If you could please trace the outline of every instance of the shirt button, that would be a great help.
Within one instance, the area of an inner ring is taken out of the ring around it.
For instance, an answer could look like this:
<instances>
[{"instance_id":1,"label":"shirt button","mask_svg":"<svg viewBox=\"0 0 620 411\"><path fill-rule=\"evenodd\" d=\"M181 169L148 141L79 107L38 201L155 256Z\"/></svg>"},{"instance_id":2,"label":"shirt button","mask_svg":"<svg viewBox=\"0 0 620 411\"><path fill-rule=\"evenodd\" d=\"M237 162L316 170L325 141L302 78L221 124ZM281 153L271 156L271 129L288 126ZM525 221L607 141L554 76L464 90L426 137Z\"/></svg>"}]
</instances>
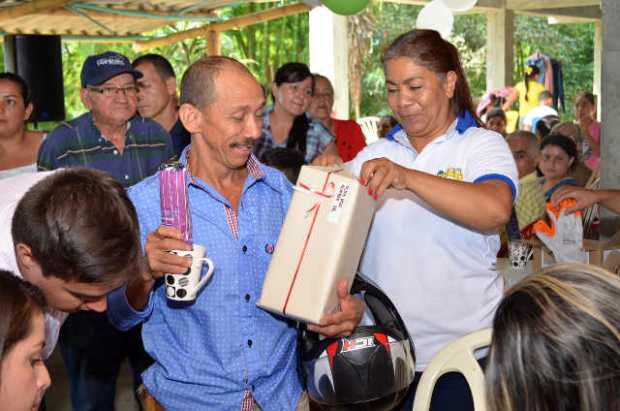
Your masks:
<instances>
[{"instance_id":1,"label":"shirt button","mask_svg":"<svg viewBox=\"0 0 620 411\"><path fill-rule=\"evenodd\" d=\"M114 150L113 153L114 155L118 155L118 150Z\"/></svg>"},{"instance_id":2,"label":"shirt button","mask_svg":"<svg viewBox=\"0 0 620 411\"><path fill-rule=\"evenodd\" d=\"M246 253L247 251L247 247L245 244L242 248L243 253Z\"/></svg>"},{"instance_id":3,"label":"shirt button","mask_svg":"<svg viewBox=\"0 0 620 411\"><path fill-rule=\"evenodd\" d=\"M245 301L248 302L249 302L250 298L251 298L250 294L246 294L245 297Z\"/></svg>"},{"instance_id":4,"label":"shirt button","mask_svg":"<svg viewBox=\"0 0 620 411\"><path fill-rule=\"evenodd\" d=\"M247 342L249 348L250 347L251 349L253 342L250 338Z\"/></svg>"}]
</instances>

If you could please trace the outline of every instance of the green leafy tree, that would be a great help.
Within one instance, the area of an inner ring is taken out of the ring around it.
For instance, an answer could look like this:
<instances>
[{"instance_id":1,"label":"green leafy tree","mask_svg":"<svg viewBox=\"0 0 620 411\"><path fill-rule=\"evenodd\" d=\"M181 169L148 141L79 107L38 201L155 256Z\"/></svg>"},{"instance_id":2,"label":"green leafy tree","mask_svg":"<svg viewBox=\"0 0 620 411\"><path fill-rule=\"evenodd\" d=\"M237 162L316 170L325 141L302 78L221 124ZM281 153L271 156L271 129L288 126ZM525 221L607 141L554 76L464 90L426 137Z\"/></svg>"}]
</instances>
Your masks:
<instances>
[{"instance_id":1,"label":"green leafy tree","mask_svg":"<svg viewBox=\"0 0 620 411\"><path fill-rule=\"evenodd\" d=\"M349 57L353 63L350 76L352 114L363 116L389 113L385 92L384 76L380 61L381 52L398 35L413 28L421 7L375 0L363 14L349 19L352 47L354 51ZM537 50L563 63L565 92L568 111L562 115L569 119L572 115L572 99L579 91L592 89L594 24L549 25L545 19L518 15L515 20L515 82L522 78L523 60ZM269 85L277 68L288 61L309 62L308 39L309 23L308 12L221 33L222 54L237 58L246 64L264 86ZM473 96L482 97L486 88L486 20L484 14L456 15L453 32L449 39L458 47ZM84 59L89 55L109 50L118 51L133 59L139 55L130 44L113 44L64 42L62 47L65 100L67 116L73 118L84 111L79 95L80 87L79 76ZM170 60L177 73L178 82L189 64L204 55L207 49L206 37L198 37L145 51L162 54ZM220 9L221 19L233 18L273 7L270 3L242 3ZM204 25L196 22L181 22L163 27L147 35L164 36ZM278 1L278 5L293 4L295 0Z\"/></svg>"},{"instance_id":2,"label":"green leafy tree","mask_svg":"<svg viewBox=\"0 0 620 411\"><path fill-rule=\"evenodd\" d=\"M376 16L376 22L372 36L370 54L365 60L362 84L361 115L382 115L390 112L386 97L384 76L380 61L382 51L399 35L412 29L422 6L407 6L395 3L380 2L373 5L374 12ZM485 19L483 15L464 15L455 17L454 29L450 39L458 48L462 58L466 74L474 95L480 95L484 93L485 87L485 53L486 37Z\"/></svg>"},{"instance_id":3,"label":"green leafy tree","mask_svg":"<svg viewBox=\"0 0 620 411\"><path fill-rule=\"evenodd\" d=\"M262 84L268 85L272 80L275 70L282 64L289 61L308 62L308 35L309 27L308 12L285 17L235 30L230 30L221 34L221 44L222 54L234 57L245 63ZM169 59L177 74L177 81L180 82L182 74L191 63L206 54L207 46L207 39L201 36L164 46L158 47L138 53L128 44L111 44L63 42L63 66L65 98L68 119L81 114L85 110L80 100L80 73L83 62L87 56L111 50L123 53L131 60L144 53L159 53ZM271 8L273 5L262 3L244 3L234 6L223 8L220 13L221 19L228 19ZM147 35L157 37L164 36L202 26L204 24L193 22L181 22L163 27ZM283 0L282 5L296 2Z\"/></svg>"},{"instance_id":4,"label":"green leafy tree","mask_svg":"<svg viewBox=\"0 0 620 411\"><path fill-rule=\"evenodd\" d=\"M593 86L594 23L572 24L560 24L552 25L548 24L546 19L535 17L518 15L515 20L515 51L514 78L515 82L522 80L525 60L533 53L538 51L562 63L564 78L564 87L567 111L561 114L563 120L569 120L574 117L573 108L573 99L580 91L591 91Z\"/></svg>"}]
</instances>

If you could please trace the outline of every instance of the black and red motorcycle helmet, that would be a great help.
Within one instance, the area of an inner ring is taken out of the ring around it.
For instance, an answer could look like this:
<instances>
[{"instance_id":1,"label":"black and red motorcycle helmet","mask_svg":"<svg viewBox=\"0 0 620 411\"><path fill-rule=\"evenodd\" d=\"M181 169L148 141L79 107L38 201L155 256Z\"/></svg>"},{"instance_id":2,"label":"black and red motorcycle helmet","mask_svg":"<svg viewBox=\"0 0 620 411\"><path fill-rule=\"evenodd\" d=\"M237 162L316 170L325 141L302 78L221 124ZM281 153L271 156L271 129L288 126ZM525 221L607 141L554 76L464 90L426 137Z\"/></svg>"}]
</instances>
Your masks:
<instances>
[{"instance_id":1,"label":"black and red motorcycle helmet","mask_svg":"<svg viewBox=\"0 0 620 411\"><path fill-rule=\"evenodd\" d=\"M308 332L303 326L300 332L300 352L301 372L309 397L325 410L378 411L392 410L400 404L414 378L415 368L414 346L403 322L394 305L380 289L358 273L352 286L351 294L361 293L375 321L375 326L358 326L349 337L320 339L316 333Z\"/></svg>"}]
</instances>

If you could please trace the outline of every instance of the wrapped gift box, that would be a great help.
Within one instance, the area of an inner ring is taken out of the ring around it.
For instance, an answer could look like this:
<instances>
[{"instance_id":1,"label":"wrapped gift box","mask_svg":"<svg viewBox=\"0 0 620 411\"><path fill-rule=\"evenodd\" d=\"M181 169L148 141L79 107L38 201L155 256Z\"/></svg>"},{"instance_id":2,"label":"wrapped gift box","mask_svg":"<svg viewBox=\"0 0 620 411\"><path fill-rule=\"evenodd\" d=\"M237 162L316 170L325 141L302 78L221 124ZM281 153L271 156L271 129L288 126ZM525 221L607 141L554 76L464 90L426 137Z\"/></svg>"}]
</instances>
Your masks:
<instances>
[{"instance_id":1,"label":"wrapped gift box","mask_svg":"<svg viewBox=\"0 0 620 411\"><path fill-rule=\"evenodd\" d=\"M303 166L263 286L258 305L267 310L306 322L318 323L324 314L335 312L338 308L337 283L345 278L350 286L357 270L374 212L374 201L365 188L358 182L357 178L339 166L329 167Z\"/></svg>"}]
</instances>

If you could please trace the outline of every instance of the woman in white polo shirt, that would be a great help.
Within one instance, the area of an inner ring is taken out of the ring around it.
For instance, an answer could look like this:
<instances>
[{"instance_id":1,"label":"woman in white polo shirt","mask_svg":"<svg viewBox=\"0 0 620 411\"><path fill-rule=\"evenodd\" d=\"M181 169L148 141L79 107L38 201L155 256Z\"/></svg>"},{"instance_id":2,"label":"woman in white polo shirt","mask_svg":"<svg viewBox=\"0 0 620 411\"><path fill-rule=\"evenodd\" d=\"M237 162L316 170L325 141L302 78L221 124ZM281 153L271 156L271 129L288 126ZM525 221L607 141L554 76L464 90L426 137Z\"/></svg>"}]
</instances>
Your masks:
<instances>
[{"instance_id":1,"label":"woman in white polo shirt","mask_svg":"<svg viewBox=\"0 0 620 411\"><path fill-rule=\"evenodd\" d=\"M410 410L419 376L434 354L450 342L468 333L491 325L495 309L502 295L503 281L493 267L500 244L497 230L509 220L518 180L517 171L511 152L501 135L482 128L475 114L468 85L455 47L432 30L414 30L398 37L385 52L382 59L387 85L388 102L400 124L383 139L367 147L349 164L373 197L379 201L360 270L375 279L395 303L408 328L416 346L417 372L405 409ZM431 410L473 410L468 387L461 375L450 374L440 380L435 390Z\"/></svg>"}]
</instances>

